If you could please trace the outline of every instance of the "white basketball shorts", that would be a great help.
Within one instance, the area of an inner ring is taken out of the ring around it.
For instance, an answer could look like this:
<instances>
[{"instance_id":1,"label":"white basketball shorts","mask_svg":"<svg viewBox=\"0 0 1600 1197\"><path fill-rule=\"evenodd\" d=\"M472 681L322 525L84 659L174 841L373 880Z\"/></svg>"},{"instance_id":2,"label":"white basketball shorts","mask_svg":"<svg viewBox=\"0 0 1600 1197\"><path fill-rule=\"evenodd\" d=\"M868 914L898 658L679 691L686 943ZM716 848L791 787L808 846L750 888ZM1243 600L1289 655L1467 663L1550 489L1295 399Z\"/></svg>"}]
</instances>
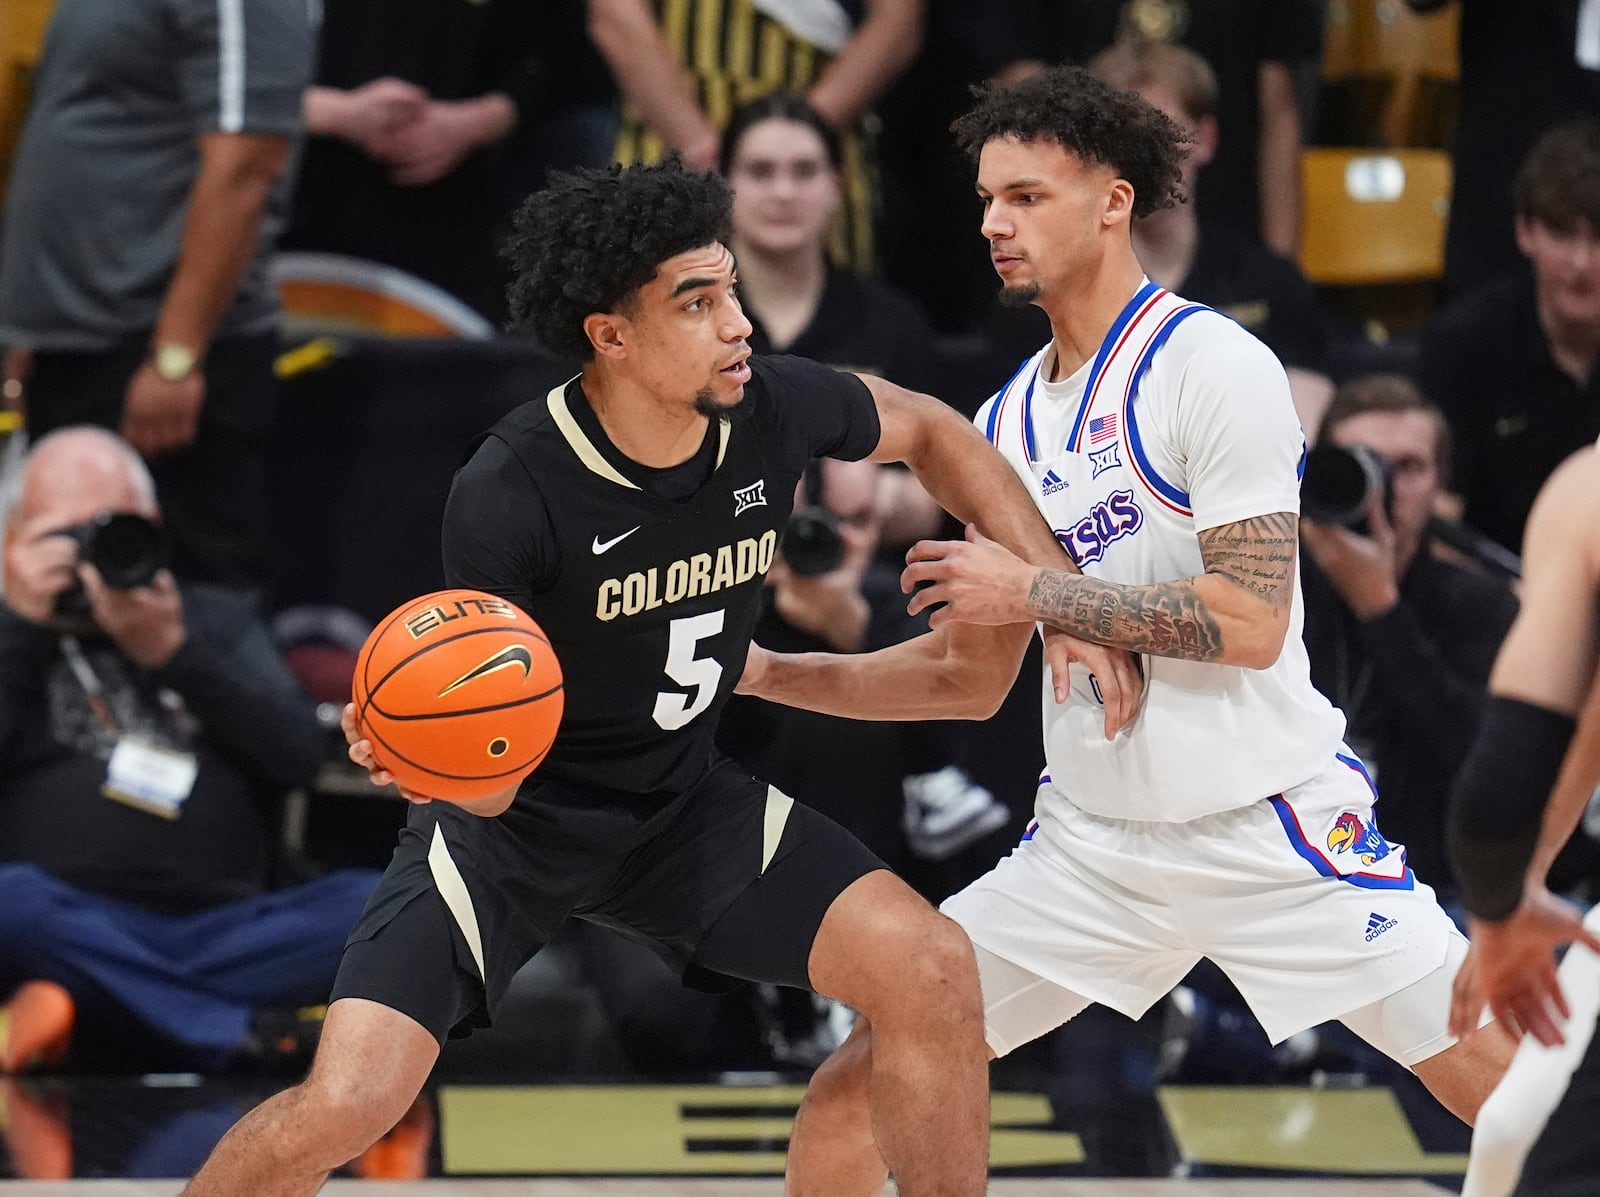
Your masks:
<instances>
[{"instance_id":1,"label":"white basketball shorts","mask_svg":"<svg viewBox=\"0 0 1600 1197\"><path fill-rule=\"evenodd\" d=\"M942 910L965 928L977 949L991 1049L1000 1056L1061 1024L1094 1001L1136 1018L1179 983L1201 957L1210 958L1229 975L1274 1043L1310 1026L1341 1017L1368 1041L1409 1067L1448 1046L1449 986L1467 945L1432 893L1405 865L1404 849L1381 838L1374 819L1375 790L1359 760L1343 752L1320 775L1282 795L1185 823L1110 820L1088 814L1052 794L1047 822L1032 824L1018 847L985 876L943 903Z\"/></svg>"}]
</instances>

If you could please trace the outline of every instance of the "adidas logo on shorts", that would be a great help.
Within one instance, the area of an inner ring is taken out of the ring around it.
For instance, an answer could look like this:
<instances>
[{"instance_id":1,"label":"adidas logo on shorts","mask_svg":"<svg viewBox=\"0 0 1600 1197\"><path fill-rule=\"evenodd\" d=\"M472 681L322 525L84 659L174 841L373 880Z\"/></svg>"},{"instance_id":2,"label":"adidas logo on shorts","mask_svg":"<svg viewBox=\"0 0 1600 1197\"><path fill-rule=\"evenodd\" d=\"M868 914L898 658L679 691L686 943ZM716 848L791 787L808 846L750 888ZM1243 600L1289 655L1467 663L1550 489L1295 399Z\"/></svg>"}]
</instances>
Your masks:
<instances>
[{"instance_id":1,"label":"adidas logo on shorts","mask_svg":"<svg viewBox=\"0 0 1600 1197\"><path fill-rule=\"evenodd\" d=\"M1370 913L1364 938L1367 942L1371 942L1398 924L1398 920L1391 918L1386 918L1375 912Z\"/></svg>"},{"instance_id":2,"label":"adidas logo on shorts","mask_svg":"<svg viewBox=\"0 0 1600 1197\"><path fill-rule=\"evenodd\" d=\"M1050 470L1044 476L1042 480L1042 494L1047 496L1068 488L1069 484L1060 478L1056 471Z\"/></svg>"}]
</instances>

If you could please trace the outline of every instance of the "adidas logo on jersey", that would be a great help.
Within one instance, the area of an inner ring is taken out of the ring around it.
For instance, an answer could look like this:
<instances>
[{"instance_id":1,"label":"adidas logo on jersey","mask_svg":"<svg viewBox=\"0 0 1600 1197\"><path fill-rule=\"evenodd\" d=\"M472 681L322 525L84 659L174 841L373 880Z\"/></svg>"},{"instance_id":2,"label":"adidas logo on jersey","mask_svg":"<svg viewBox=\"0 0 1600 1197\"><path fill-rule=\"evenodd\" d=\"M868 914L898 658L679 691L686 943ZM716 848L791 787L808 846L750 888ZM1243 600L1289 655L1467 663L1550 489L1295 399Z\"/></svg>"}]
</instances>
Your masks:
<instances>
[{"instance_id":1,"label":"adidas logo on jersey","mask_svg":"<svg viewBox=\"0 0 1600 1197\"><path fill-rule=\"evenodd\" d=\"M1042 495L1049 496L1068 488L1069 483L1061 479L1054 470L1048 470L1042 480Z\"/></svg>"},{"instance_id":2,"label":"adidas logo on jersey","mask_svg":"<svg viewBox=\"0 0 1600 1197\"><path fill-rule=\"evenodd\" d=\"M1371 942L1397 925L1398 920L1391 918L1386 918L1377 913L1370 913L1364 938L1367 942Z\"/></svg>"}]
</instances>

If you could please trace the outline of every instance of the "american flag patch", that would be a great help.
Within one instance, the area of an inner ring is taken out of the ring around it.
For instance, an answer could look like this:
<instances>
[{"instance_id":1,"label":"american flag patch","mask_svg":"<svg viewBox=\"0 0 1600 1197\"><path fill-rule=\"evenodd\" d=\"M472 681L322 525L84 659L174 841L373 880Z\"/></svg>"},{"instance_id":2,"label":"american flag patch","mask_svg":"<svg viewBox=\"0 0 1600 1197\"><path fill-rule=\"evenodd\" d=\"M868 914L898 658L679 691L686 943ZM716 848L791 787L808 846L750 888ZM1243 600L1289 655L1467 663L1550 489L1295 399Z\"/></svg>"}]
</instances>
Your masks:
<instances>
[{"instance_id":1,"label":"american flag patch","mask_svg":"<svg viewBox=\"0 0 1600 1197\"><path fill-rule=\"evenodd\" d=\"M1111 414L1092 419L1088 424L1089 442L1091 446L1098 445L1114 438L1117 434L1118 418L1116 414Z\"/></svg>"}]
</instances>

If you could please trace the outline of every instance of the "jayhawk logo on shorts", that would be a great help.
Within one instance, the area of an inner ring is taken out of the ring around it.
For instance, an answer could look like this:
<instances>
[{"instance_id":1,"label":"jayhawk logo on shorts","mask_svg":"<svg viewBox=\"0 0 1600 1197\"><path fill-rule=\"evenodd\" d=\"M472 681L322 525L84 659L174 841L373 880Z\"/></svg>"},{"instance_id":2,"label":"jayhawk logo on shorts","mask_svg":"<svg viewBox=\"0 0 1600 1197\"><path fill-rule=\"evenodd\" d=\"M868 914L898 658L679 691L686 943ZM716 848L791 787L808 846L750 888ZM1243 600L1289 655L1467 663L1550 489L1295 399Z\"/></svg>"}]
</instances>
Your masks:
<instances>
[{"instance_id":1,"label":"jayhawk logo on shorts","mask_svg":"<svg viewBox=\"0 0 1600 1197\"><path fill-rule=\"evenodd\" d=\"M1345 812L1339 815L1327 837L1327 848L1335 853L1350 852L1358 854L1363 864L1369 866L1388 855L1391 847L1374 826L1367 826L1357 814Z\"/></svg>"}]
</instances>

